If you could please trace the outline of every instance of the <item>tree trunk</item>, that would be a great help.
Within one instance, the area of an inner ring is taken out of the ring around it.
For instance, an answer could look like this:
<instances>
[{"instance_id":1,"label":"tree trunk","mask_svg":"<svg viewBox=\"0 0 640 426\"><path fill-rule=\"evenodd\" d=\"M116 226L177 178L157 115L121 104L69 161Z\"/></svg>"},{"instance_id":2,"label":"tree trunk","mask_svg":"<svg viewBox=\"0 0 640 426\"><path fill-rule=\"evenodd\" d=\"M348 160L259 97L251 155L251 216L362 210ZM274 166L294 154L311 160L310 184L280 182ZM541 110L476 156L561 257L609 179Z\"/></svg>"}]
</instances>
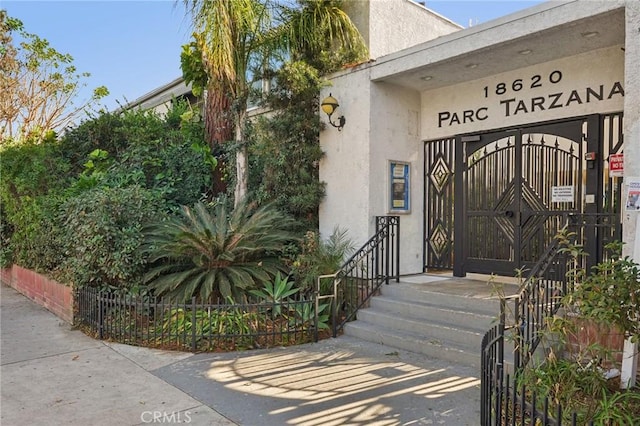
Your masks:
<instances>
[{"instance_id":1,"label":"tree trunk","mask_svg":"<svg viewBox=\"0 0 640 426\"><path fill-rule=\"evenodd\" d=\"M234 206L238 206L246 197L248 185L248 158L247 149L244 143L244 132L243 132L246 116L246 111L239 111L237 116L235 134L235 140L238 145L238 149L236 153L236 181Z\"/></svg>"},{"instance_id":2,"label":"tree trunk","mask_svg":"<svg viewBox=\"0 0 640 426\"><path fill-rule=\"evenodd\" d=\"M214 154L220 152L219 146L233 139L233 124L230 118L231 112L231 101L224 91L216 88L211 84L206 93L204 112L205 126L205 138L211 149ZM225 193L227 189L227 184L224 180L226 165L225 161L217 155L218 165L213 172L212 177L212 188L215 194Z\"/></svg>"}]
</instances>

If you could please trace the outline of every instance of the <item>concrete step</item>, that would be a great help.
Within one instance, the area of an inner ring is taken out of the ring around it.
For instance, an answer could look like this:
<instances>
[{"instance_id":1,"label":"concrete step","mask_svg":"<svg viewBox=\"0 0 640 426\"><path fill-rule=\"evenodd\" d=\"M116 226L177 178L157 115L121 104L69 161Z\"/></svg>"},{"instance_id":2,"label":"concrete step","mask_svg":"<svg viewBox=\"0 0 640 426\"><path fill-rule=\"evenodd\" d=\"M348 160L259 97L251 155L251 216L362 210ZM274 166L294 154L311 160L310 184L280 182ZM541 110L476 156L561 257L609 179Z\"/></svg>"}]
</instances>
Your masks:
<instances>
[{"instance_id":1,"label":"concrete step","mask_svg":"<svg viewBox=\"0 0 640 426\"><path fill-rule=\"evenodd\" d=\"M483 330L471 330L466 328L453 326L452 324L435 320L426 321L423 319L400 316L393 312L374 309L363 309L358 312L358 321L365 322L380 327L406 331L431 341L446 342L451 342L463 349L471 351L479 351L481 339L488 328Z\"/></svg>"},{"instance_id":2,"label":"concrete step","mask_svg":"<svg viewBox=\"0 0 640 426\"><path fill-rule=\"evenodd\" d=\"M395 284L385 285L381 287L381 295L388 296L399 300L412 301L418 301L434 305L450 307L467 311L485 314L490 316L497 317L500 311L500 302L498 296L485 295L476 297L472 295L463 295L451 294L430 290L430 286L406 284L401 282Z\"/></svg>"},{"instance_id":3,"label":"concrete step","mask_svg":"<svg viewBox=\"0 0 640 426\"><path fill-rule=\"evenodd\" d=\"M497 321L500 308L499 299L486 284L479 281L469 282L462 280L437 279L437 282L401 282L382 286L379 294L371 299L368 308L358 311L357 320L347 324L344 329L344 334L365 340L426 355L432 357L476 367L480 366L481 341L484 335ZM512 345L505 341L505 359L511 359ZM414 280L432 279L414 276Z\"/></svg>"},{"instance_id":4,"label":"concrete step","mask_svg":"<svg viewBox=\"0 0 640 426\"><path fill-rule=\"evenodd\" d=\"M497 318L486 314L473 312L470 306L460 310L455 306L438 305L417 301L400 300L386 296L379 296L371 299L370 305L369 309L393 315L399 318L404 318L421 321L429 324L433 323L452 326L451 328L478 332L484 334L493 324Z\"/></svg>"},{"instance_id":5,"label":"concrete step","mask_svg":"<svg viewBox=\"0 0 640 426\"><path fill-rule=\"evenodd\" d=\"M345 325L344 332L347 335L359 338L363 340L381 344L393 348L397 348L425 355L431 357L480 368L480 340L478 340L478 345L477 350L472 351L467 348L462 348L451 342L434 339L429 339L424 336L393 328L385 327L358 320L349 323Z\"/></svg>"}]
</instances>

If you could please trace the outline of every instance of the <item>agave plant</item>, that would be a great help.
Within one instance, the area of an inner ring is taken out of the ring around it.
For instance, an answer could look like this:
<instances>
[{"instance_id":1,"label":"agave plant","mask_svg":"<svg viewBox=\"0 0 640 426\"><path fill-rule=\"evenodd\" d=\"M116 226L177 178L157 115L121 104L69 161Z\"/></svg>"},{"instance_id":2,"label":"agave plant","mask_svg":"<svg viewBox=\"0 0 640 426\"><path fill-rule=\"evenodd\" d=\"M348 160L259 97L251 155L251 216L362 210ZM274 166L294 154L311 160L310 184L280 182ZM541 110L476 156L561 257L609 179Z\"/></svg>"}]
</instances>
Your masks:
<instances>
[{"instance_id":1,"label":"agave plant","mask_svg":"<svg viewBox=\"0 0 640 426\"><path fill-rule=\"evenodd\" d=\"M229 214L224 202L215 205L212 210L202 203L196 204L193 208L183 207L179 216L168 221L158 224L148 232L146 242L151 262L157 265L146 274L145 281L158 295L166 295L185 301L195 296L203 303L219 297L241 299L247 291L273 279L277 272L285 269L278 256L285 244L293 240L288 230L293 221L270 205L254 208L243 202Z\"/></svg>"},{"instance_id":2,"label":"agave plant","mask_svg":"<svg viewBox=\"0 0 640 426\"><path fill-rule=\"evenodd\" d=\"M300 288L296 288L294 281L289 281L289 277L284 277L278 272L273 282L266 282L263 288L250 290L251 294L263 300L273 303L273 308L272 313L274 317L280 315L282 311L282 304L288 300L288 298L298 292Z\"/></svg>"}]
</instances>

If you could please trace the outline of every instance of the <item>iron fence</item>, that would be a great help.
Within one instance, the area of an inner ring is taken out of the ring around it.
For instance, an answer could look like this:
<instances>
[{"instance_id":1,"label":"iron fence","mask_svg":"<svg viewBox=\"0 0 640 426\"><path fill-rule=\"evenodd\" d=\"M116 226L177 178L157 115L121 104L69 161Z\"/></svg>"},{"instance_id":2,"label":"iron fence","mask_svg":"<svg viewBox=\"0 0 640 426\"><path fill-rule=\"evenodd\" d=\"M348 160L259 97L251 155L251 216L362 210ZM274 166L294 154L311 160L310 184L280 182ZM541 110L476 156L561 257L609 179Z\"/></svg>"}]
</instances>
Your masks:
<instances>
[{"instance_id":1,"label":"iron fence","mask_svg":"<svg viewBox=\"0 0 640 426\"><path fill-rule=\"evenodd\" d=\"M75 323L97 338L135 345L171 349L188 350L194 352L259 348L304 343L318 340L319 327L326 326L321 312L317 315L315 297L286 300L275 303L260 302L239 304L209 304L197 303L195 298L188 303L181 303L171 299L117 294L92 288L81 288L76 291Z\"/></svg>"},{"instance_id":2,"label":"iron fence","mask_svg":"<svg viewBox=\"0 0 640 426\"><path fill-rule=\"evenodd\" d=\"M561 405L553 405L548 397L538 395L535 391L531 391L524 385L519 385L514 377L507 373L504 363L500 362L491 363L491 360L499 361L498 357L494 358L503 346L504 342L504 330L498 325L488 331L483 340L483 365L481 381L481 425L485 426L489 425L520 426L529 425L552 426L559 426L563 424L569 424L573 426L594 426L593 420L587 423L580 419L576 412L565 413ZM489 370L484 367L491 367ZM488 365L484 364L488 361Z\"/></svg>"},{"instance_id":3,"label":"iron fence","mask_svg":"<svg viewBox=\"0 0 640 426\"><path fill-rule=\"evenodd\" d=\"M567 257L560 247L556 240L547 250L542 259L536 264L523 284L520 293L513 298L514 305L513 312L508 312L507 299L501 299L499 322L484 335L481 346L481 426L498 425L560 425L555 419L562 419L562 409L559 405L554 412L550 411L548 398L544 397L540 400L536 394L528 392L525 386L518 386L513 378L508 374L511 370L517 375L524 369L532 358L542 338L542 333L547 324L547 319L555 314L559 309L570 285L567 279ZM513 342L513 366L508 365L505 359L505 340L508 331ZM505 324L507 317L513 323L509 325Z\"/></svg>"}]
</instances>

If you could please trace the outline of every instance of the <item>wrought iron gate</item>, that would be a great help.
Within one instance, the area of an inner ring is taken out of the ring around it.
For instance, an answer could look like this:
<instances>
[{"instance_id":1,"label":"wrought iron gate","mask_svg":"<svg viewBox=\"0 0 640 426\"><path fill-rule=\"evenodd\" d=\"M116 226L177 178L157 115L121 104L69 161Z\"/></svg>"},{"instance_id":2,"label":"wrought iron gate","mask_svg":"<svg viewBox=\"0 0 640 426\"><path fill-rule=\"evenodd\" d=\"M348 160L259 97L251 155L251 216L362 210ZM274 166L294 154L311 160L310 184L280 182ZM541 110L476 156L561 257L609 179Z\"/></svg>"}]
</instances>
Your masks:
<instances>
[{"instance_id":1,"label":"wrought iron gate","mask_svg":"<svg viewBox=\"0 0 640 426\"><path fill-rule=\"evenodd\" d=\"M425 219L424 228L425 232L424 269L453 269L454 249L453 243L454 229L454 166L455 138L446 138L437 140L425 142Z\"/></svg>"},{"instance_id":2,"label":"wrought iron gate","mask_svg":"<svg viewBox=\"0 0 640 426\"><path fill-rule=\"evenodd\" d=\"M540 256L568 215L580 214L581 220L606 220L606 224L594 223L583 226L585 249L594 263L602 257L601 249L608 240L621 239L620 225L622 177L613 177L607 171L610 154L622 153L623 144L622 113L612 113L473 135L464 135L425 142L425 172L424 269L454 269L454 275L462 276L469 272L490 273L513 275L516 269L531 266ZM594 160L585 159L586 153Z\"/></svg>"},{"instance_id":3,"label":"wrought iron gate","mask_svg":"<svg viewBox=\"0 0 640 426\"><path fill-rule=\"evenodd\" d=\"M513 275L517 269L525 269L535 264L564 223L568 214L581 214L596 206L597 178L597 162L599 134L599 121L597 117L476 135L460 136L456 145L457 153L456 197L459 201L455 208L456 225L454 239L458 241L454 274L463 275L467 272L491 273ZM591 153L593 161L585 159L587 152Z\"/></svg>"}]
</instances>

